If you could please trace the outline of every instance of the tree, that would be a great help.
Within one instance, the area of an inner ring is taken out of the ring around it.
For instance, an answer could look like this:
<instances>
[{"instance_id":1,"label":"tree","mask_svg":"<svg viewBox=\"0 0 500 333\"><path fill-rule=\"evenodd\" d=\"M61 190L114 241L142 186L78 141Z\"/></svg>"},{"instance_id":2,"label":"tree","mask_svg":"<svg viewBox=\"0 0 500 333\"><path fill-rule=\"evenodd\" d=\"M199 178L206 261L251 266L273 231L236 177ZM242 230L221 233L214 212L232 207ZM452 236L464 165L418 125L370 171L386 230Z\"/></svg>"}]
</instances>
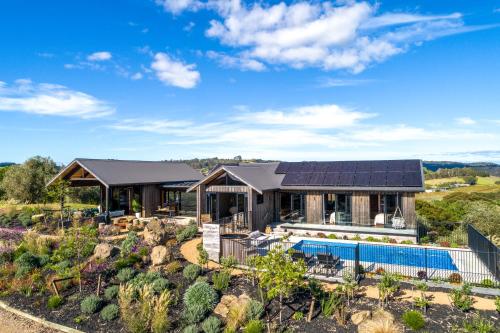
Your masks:
<instances>
[{"instance_id":1,"label":"tree","mask_svg":"<svg viewBox=\"0 0 500 333\"><path fill-rule=\"evenodd\" d=\"M292 261L290 256L285 252L281 246L277 246L268 252L266 256L257 257L256 260L257 275L261 286L266 289L268 298L273 299L279 297L280 310L279 315L280 324L282 321L283 298L288 297L300 286L305 282L305 275L307 268L303 260L295 261L297 262Z\"/></svg>"},{"instance_id":2,"label":"tree","mask_svg":"<svg viewBox=\"0 0 500 333\"><path fill-rule=\"evenodd\" d=\"M65 199L69 192L69 182L64 180L57 180L55 183L48 187L47 192L47 197L51 199L55 200L60 203L60 216L61 228L63 228L64 227L63 222L63 216L65 201Z\"/></svg>"},{"instance_id":3,"label":"tree","mask_svg":"<svg viewBox=\"0 0 500 333\"><path fill-rule=\"evenodd\" d=\"M500 229L498 226L498 221L500 221L500 209L497 205L489 204L482 202L474 202L469 205L468 210L463 220L465 224L471 224L478 228L482 232L489 236L500 236Z\"/></svg>"},{"instance_id":4,"label":"tree","mask_svg":"<svg viewBox=\"0 0 500 333\"><path fill-rule=\"evenodd\" d=\"M51 178L56 174L58 169L54 161L48 157L35 156L29 159L22 164L9 167L4 176L1 186L4 190L8 198L17 200L21 202L32 203L37 203L45 201L47 198L47 192L46 185Z\"/></svg>"},{"instance_id":5,"label":"tree","mask_svg":"<svg viewBox=\"0 0 500 333\"><path fill-rule=\"evenodd\" d=\"M9 168L9 166L3 166L5 167L0 167L0 200L4 199L6 195L6 194L2 186L1 185L4 178L5 174Z\"/></svg>"}]
</instances>

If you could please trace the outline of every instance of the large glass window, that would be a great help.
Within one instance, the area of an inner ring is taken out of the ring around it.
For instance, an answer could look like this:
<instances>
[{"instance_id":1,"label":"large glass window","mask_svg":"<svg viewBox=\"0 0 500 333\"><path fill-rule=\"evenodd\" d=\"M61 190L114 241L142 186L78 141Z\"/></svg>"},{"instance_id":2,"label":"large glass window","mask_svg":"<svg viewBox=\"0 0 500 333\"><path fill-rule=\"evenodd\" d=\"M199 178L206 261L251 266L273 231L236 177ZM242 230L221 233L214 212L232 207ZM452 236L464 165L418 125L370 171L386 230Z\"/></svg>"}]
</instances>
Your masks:
<instances>
[{"instance_id":1,"label":"large glass window","mask_svg":"<svg viewBox=\"0 0 500 333\"><path fill-rule=\"evenodd\" d=\"M336 224L344 224L344 225L352 223L352 194L336 194L336 216L335 220Z\"/></svg>"},{"instance_id":2,"label":"large glass window","mask_svg":"<svg viewBox=\"0 0 500 333\"><path fill-rule=\"evenodd\" d=\"M335 211L336 207L335 203L336 195L332 193L325 193L324 196L324 222L327 223L335 224Z\"/></svg>"},{"instance_id":3,"label":"large glass window","mask_svg":"<svg viewBox=\"0 0 500 333\"><path fill-rule=\"evenodd\" d=\"M388 227L392 226L392 219L398 207L401 209L401 193L388 193L386 194L370 194L370 218L375 226L384 226Z\"/></svg>"},{"instance_id":4,"label":"large glass window","mask_svg":"<svg viewBox=\"0 0 500 333\"><path fill-rule=\"evenodd\" d=\"M281 198L280 201L281 205L280 216L280 220L283 221L299 223L306 223L305 202L306 198L305 194L299 193L291 193L283 192L279 194Z\"/></svg>"}]
</instances>

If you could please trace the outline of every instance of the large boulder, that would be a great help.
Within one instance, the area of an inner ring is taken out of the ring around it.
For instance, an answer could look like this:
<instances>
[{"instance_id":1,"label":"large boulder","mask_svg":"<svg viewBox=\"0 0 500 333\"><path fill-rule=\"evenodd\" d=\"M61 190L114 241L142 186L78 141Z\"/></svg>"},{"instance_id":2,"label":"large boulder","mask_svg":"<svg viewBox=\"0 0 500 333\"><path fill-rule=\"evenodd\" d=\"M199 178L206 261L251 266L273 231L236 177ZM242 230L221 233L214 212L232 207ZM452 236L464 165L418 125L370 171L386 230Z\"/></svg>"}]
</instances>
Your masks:
<instances>
[{"instance_id":1,"label":"large boulder","mask_svg":"<svg viewBox=\"0 0 500 333\"><path fill-rule=\"evenodd\" d=\"M214 310L214 313L220 316L225 320L226 320L229 312L231 308L235 307L240 308L245 308L251 298L245 293L237 297L234 295L226 295L222 296L221 300Z\"/></svg>"},{"instance_id":2,"label":"large boulder","mask_svg":"<svg viewBox=\"0 0 500 333\"><path fill-rule=\"evenodd\" d=\"M168 262L169 251L168 250L165 246L159 245L160 246L156 246L152 249L151 256L151 262L153 266L156 266L161 265L167 262Z\"/></svg>"},{"instance_id":3,"label":"large boulder","mask_svg":"<svg viewBox=\"0 0 500 333\"><path fill-rule=\"evenodd\" d=\"M108 243L99 243L94 249L94 258L104 260L110 257L112 257L118 254L119 253L119 249Z\"/></svg>"},{"instance_id":4,"label":"large boulder","mask_svg":"<svg viewBox=\"0 0 500 333\"><path fill-rule=\"evenodd\" d=\"M144 241L149 245L154 246L159 245L165 242L167 234L166 228L164 223L158 219L153 219L145 226L144 231Z\"/></svg>"}]
</instances>

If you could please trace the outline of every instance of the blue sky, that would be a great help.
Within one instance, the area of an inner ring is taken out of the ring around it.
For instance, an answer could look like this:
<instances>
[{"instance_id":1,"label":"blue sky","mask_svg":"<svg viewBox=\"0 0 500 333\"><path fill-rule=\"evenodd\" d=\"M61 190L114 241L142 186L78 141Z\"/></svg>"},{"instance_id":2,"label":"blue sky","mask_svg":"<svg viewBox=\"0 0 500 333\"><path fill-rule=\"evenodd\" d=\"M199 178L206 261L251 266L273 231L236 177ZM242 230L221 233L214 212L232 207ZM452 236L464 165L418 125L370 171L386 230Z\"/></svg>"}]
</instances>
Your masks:
<instances>
[{"instance_id":1,"label":"blue sky","mask_svg":"<svg viewBox=\"0 0 500 333\"><path fill-rule=\"evenodd\" d=\"M484 1L278 2L253 2L210 0L125 0L119 1L1 1L0 6L0 117L1 161L21 162L32 155L50 156L57 162L66 163L77 157L160 160L199 157L234 157L292 160L322 160L412 158L500 162L500 3L493 1Z\"/></svg>"}]
</instances>

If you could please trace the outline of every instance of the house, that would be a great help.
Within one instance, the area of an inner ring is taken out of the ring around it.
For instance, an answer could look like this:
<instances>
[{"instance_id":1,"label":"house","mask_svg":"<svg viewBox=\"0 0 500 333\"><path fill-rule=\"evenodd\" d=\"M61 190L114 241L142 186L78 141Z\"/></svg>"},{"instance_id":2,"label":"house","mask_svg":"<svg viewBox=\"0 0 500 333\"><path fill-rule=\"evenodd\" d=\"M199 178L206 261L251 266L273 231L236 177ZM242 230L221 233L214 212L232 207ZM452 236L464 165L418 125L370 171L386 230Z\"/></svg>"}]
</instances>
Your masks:
<instances>
[{"instance_id":1,"label":"house","mask_svg":"<svg viewBox=\"0 0 500 333\"><path fill-rule=\"evenodd\" d=\"M139 161L104 159L93 159L77 158L60 171L47 185L53 184L59 180L68 181L70 186L99 186L101 197L101 211L107 215L112 211L122 211L126 214L132 214L132 200L137 201L141 207L141 213L142 217L148 217L161 207L170 207L172 212L180 211L184 202L182 194L193 184L203 178L202 174L184 163L157 161ZM193 195L191 206L194 212L196 203Z\"/></svg>"},{"instance_id":2,"label":"house","mask_svg":"<svg viewBox=\"0 0 500 333\"><path fill-rule=\"evenodd\" d=\"M231 165L221 165L187 190L197 192L197 215L200 225L205 222L228 224L238 224L232 229L242 231L264 230L269 225L288 231L295 230L310 233L332 233L349 236L355 234L374 235L403 238L416 236L415 193L424 191L423 167L420 160L380 160L372 161L297 162L258 163Z\"/></svg>"}]
</instances>

